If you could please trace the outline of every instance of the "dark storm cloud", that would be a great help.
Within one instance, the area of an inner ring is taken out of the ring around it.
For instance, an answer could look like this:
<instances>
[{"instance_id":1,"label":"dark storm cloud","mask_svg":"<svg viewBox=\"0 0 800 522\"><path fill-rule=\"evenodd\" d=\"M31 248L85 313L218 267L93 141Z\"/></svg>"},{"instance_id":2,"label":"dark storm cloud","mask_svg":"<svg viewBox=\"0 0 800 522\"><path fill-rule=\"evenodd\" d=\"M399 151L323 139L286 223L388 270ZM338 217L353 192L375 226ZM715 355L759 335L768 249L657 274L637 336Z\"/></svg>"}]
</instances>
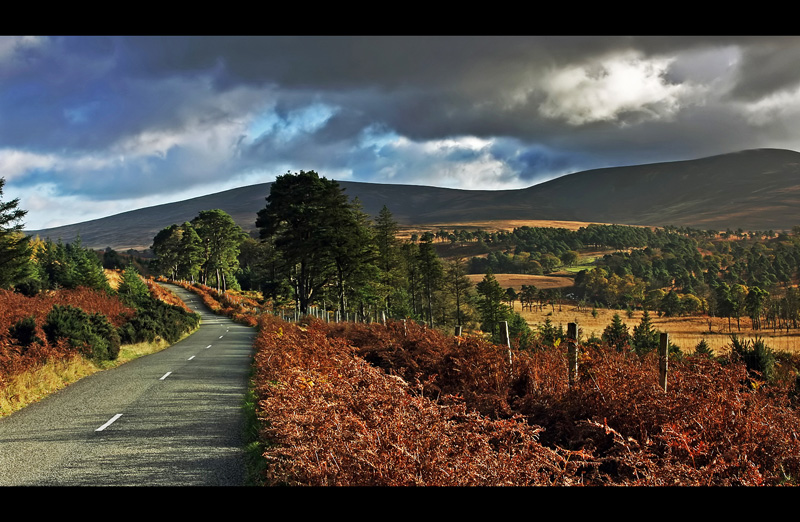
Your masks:
<instances>
[{"instance_id":1,"label":"dark storm cloud","mask_svg":"<svg viewBox=\"0 0 800 522\"><path fill-rule=\"evenodd\" d=\"M142 202L207 190L214 185L266 181L288 169L312 169L343 179L472 187L524 186L570 172L608 166L685 159L755 147L799 148L800 70L795 66L800 48L799 37L699 36L286 36L264 37L220 36L0 37L0 165L11 189L37 191L40 207L56 209L60 194L97 201L120 199Z\"/></svg>"}]
</instances>

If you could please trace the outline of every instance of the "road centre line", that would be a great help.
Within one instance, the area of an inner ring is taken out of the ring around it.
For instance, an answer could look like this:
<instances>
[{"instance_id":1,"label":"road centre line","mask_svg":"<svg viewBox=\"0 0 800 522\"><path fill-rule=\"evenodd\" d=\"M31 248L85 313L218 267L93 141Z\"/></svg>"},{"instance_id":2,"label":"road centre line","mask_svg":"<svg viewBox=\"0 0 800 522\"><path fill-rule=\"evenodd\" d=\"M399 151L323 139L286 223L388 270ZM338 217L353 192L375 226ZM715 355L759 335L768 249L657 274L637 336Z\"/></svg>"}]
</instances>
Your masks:
<instances>
[{"instance_id":1,"label":"road centre line","mask_svg":"<svg viewBox=\"0 0 800 522\"><path fill-rule=\"evenodd\" d=\"M212 345L209 345L205 348L207 349L212 347Z\"/></svg>"},{"instance_id":2,"label":"road centre line","mask_svg":"<svg viewBox=\"0 0 800 522\"><path fill-rule=\"evenodd\" d=\"M195 355L193 355L187 360L191 360L195 358Z\"/></svg>"},{"instance_id":3,"label":"road centre line","mask_svg":"<svg viewBox=\"0 0 800 522\"><path fill-rule=\"evenodd\" d=\"M168 372L162 376L159 380L164 380L173 372L169 371L171 372Z\"/></svg>"},{"instance_id":4,"label":"road centre line","mask_svg":"<svg viewBox=\"0 0 800 522\"><path fill-rule=\"evenodd\" d=\"M123 415L121 414L116 414L109 420L104 424L95 430L97 432L105 430L105 429L117 420Z\"/></svg>"}]
</instances>

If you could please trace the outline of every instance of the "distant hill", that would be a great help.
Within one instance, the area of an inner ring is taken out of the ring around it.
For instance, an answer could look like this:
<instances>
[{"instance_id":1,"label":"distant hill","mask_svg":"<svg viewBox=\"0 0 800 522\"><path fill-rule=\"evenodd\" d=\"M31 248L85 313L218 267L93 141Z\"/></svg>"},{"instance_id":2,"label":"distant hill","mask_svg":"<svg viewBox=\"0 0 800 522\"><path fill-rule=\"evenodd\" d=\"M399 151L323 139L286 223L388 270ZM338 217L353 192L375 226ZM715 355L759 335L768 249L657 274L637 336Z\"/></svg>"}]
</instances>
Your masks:
<instances>
[{"instance_id":1,"label":"distant hill","mask_svg":"<svg viewBox=\"0 0 800 522\"><path fill-rule=\"evenodd\" d=\"M463 190L409 185L339 182L350 197L358 197L367 213L375 217L385 203L400 224L415 225L501 220L561 220L661 226L666 225L688 226L705 229L786 230L800 223L800 152L775 149L756 149L692 160L598 169L571 174L523 189L509 190ZM102 248L109 246L118 250L148 248L158 231L172 224L191 220L202 210L218 208L227 212L246 230L254 230L257 211L264 207L271 183L262 183L174 203L144 208L78 224L26 232L55 240L73 241L79 233L84 246Z\"/></svg>"}]
</instances>

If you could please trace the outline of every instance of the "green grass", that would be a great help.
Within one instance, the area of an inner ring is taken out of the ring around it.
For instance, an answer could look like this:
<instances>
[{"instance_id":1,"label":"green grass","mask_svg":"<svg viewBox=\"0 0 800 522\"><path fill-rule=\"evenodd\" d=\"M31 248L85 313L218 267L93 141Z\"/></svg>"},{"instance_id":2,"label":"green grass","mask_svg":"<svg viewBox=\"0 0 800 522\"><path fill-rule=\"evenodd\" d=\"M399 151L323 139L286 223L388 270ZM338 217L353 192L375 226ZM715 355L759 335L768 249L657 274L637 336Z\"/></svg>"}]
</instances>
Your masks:
<instances>
[{"instance_id":1,"label":"green grass","mask_svg":"<svg viewBox=\"0 0 800 522\"><path fill-rule=\"evenodd\" d=\"M246 473L245 482L245 486L256 486L261 485L261 477L267 461L263 458L263 444L260 440L260 423L256 411L256 405L257 397L251 380L242 406L245 416L244 432Z\"/></svg>"},{"instance_id":2,"label":"green grass","mask_svg":"<svg viewBox=\"0 0 800 522\"><path fill-rule=\"evenodd\" d=\"M593 267L593 265L583 264L581 265L575 265L567 267L561 267L561 270L571 273L576 273L576 274L583 270L591 270Z\"/></svg>"}]
</instances>

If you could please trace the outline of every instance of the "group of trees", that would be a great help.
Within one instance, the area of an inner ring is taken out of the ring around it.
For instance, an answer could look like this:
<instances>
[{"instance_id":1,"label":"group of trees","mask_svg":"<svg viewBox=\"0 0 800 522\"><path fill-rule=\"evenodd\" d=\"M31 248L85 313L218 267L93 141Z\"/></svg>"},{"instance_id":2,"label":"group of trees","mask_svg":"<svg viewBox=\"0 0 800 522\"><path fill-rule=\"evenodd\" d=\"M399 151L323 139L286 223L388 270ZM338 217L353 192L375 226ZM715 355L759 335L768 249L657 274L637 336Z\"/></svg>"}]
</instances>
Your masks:
<instances>
[{"instance_id":1,"label":"group of trees","mask_svg":"<svg viewBox=\"0 0 800 522\"><path fill-rule=\"evenodd\" d=\"M596 260L593 268L579 272L575 279L575 291L579 297L593 303L614 308L644 308L669 316L691 315L701 313L729 319L729 330L735 318L736 329L741 328L741 318L749 316L753 328L795 328L800 320L800 301L795 285L800 269L800 228L792 236L785 233L748 234L717 236L708 232L668 227L658 235L656 243L640 248L614 252Z\"/></svg>"},{"instance_id":2,"label":"group of trees","mask_svg":"<svg viewBox=\"0 0 800 522\"><path fill-rule=\"evenodd\" d=\"M434 324L461 324L470 318L471 310L467 293L470 285L461 264L446 266L435 252L432 233L406 241L398 240L398 225L385 205L374 222L363 211L358 200L350 200L338 183L310 170L279 176L273 183L264 208L258 212L256 224L259 230L259 244L248 244L248 252L260 252L260 257L249 256L246 263L248 273L258 275L256 281L266 297L278 302L294 301L300 313L307 313L310 307L315 306L338 312L342 318L360 316L412 317Z\"/></svg>"},{"instance_id":3,"label":"group of trees","mask_svg":"<svg viewBox=\"0 0 800 522\"><path fill-rule=\"evenodd\" d=\"M4 202L0 199L0 288L7 289L13 288L22 293L31 296L43 290L71 289L81 287L107 291L111 290L103 271L103 258L93 251L83 247L79 237L75 242L67 244L25 235L22 231L22 219L28 212L18 208L19 199ZM0 177L0 196L2 196L4 180Z\"/></svg>"},{"instance_id":4,"label":"group of trees","mask_svg":"<svg viewBox=\"0 0 800 522\"><path fill-rule=\"evenodd\" d=\"M505 291L487 283L476 290L467 275L466 263L460 260L442 261L435 248L436 235L430 232L404 240L398 237L399 227L386 205L373 221L363 210L357 199L351 200L337 182L325 178L312 170L278 176L273 183L264 208L257 213L258 237L249 237L221 210L206 211L190 222L164 228L154 239L152 249L157 256L156 271L172 278L199 282L222 289L260 290L264 298L279 306L293 304L300 313L308 313L313 306L339 314L341 318L372 317L414 318L433 326L482 326L491 333L498 321L510 321L512 333L528 328L506 303ZM212 229L217 235L208 237Z\"/></svg>"},{"instance_id":5,"label":"group of trees","mask_svg":"<svg viewBox=\"0 0 800 522\"><path fill-rule=\"evenodd\" d=\"M240 244L247 238L246 234L230 215L219 209L201 211L192 221L181 224L174 224L161 230L155 237L151 248L157 257L157 271L176 280L197 281L205 285L224 291L230 288L238 288L236 274L239 269Z\"/></svg>"}]
</instances>

